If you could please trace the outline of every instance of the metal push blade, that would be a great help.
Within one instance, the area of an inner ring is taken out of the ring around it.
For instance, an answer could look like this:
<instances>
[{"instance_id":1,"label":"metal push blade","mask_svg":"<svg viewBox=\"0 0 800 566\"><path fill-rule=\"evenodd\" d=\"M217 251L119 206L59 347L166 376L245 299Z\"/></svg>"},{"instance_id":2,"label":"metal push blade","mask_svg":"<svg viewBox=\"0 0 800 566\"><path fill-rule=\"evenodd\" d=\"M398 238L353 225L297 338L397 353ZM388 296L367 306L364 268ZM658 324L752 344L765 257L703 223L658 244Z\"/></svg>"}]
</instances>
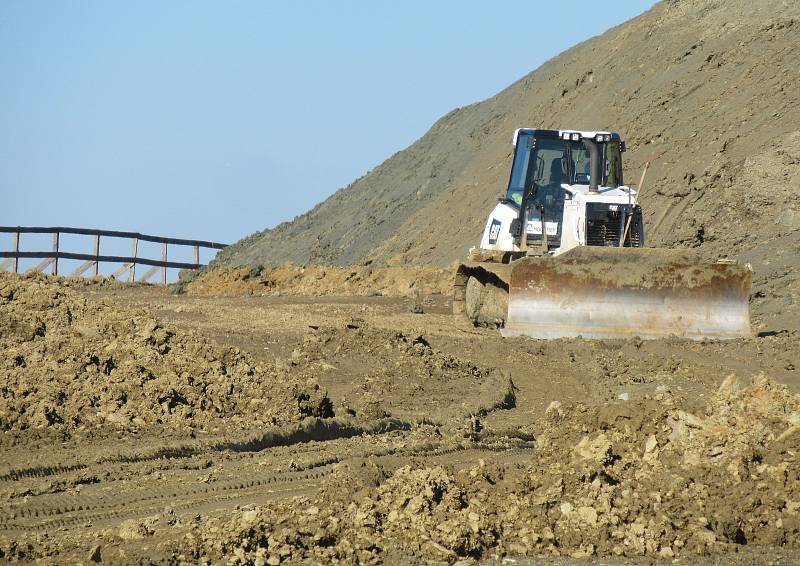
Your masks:
<instances>
[{"instance_id":1,"label":"metal push blade","mask_svg":"<svg viewBox=\"0 0 800 566\"><path fill-rule=\"evenodd\" d=\"M544 339L566 337L603 338L624 338L638 336L644 340L673 336L692 339L734 339L751 335L748 298L752 285L752 270L731 261L708 262L690 251L642 248L587 247L583 246L554 257L527 257L514 262L510 280L508 317L502 336L524 335Z\"/></svg>"}]
</instances>

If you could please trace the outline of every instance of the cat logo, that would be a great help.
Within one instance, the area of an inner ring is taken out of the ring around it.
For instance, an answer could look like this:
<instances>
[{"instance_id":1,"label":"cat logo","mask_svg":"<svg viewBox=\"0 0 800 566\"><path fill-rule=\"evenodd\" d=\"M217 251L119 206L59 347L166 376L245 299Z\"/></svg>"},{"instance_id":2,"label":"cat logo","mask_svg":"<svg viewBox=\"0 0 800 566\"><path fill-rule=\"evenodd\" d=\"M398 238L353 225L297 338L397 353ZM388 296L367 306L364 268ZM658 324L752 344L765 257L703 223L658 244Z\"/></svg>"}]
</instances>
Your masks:
<instances>
[{"instance_id":1,"label":"cat logo","mask_svg":"<svg viewBox=\"0 0 800 566\"><path fill-rule=\"evenodd\" d=\"M496 244L500 232L501 226L501 222L493 218L490 228L489 233L489 241L488 239L490 245Z\"/></svg>"}]
</instances>

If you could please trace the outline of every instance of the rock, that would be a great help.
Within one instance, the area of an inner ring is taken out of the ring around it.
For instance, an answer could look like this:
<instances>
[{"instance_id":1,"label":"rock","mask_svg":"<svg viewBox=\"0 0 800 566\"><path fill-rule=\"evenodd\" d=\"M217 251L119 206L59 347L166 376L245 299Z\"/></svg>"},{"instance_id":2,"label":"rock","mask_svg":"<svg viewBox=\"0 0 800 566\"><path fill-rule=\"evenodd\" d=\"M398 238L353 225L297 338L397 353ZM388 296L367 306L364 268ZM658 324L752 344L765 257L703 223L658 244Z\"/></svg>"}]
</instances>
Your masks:
<instances>
[{"instance_id":1,"label":"rock","mask_svg":"<svg viewBox=\"0 0 800 566\"><path fill-rule=\"evenodd\" d=\"M301 362L303 358L303 354L301 350L297 348L295 348L291 353L291 362L293 365L297 365Z\"/></svg>"},{"instance_id":2,"label":"rock","mask_svg":"<svg viewBox=\"0 0 800 566\"><path fill-rule=\"evenodd\" d=\"M596 525L598 516L597 512L593 507L587 506L582 506L577 509L577 514L580 519L585 523L592 526Z\"/></svg>"},{"instance_id":3,"label":"rock","mask_svg":"<svg viewBox=\"0 0 800 566\"><path fill-rule=\"evenodd\" d=\"M601 433L593 439L588 436L583 437L581 441L574 447L573 454L579 458L596 462L603 465L609 464L613 460L612 443L605 433Z\"/></svg>"},{"instance_id":4,"label":"rock","mask_svg":"<svg viewBox=\"0 0 800 566\"><path fill-rule=\"evenodd\" d=\"M241 517L242 523L249 524L256 522L258 518L259 514L257 510L248 510L243 512Z\"/></svg>"},{"instance_id":5,"label":"rock","mask_svg":"<svg viewBox=\"0 0 800 566\"><path fill-rule=\"evenodd\" d=\"M692 428L699 429L703 427L703 420L700 418L685 411L679 410L676 415L678 421L686 425L687 427Z\"/></svg>"},{"instance_id":6,"label":"rock","mask_svg":"<svg viewBox=\"0 0 800 566\"><path fill-rule=\"evenodd\" d=\"M706 545L710 545L717 541L716 536L713 531L702 529L694 532L694 537Z\"/></svg>"},{"instance_id":7,"label":"rock","mask_svg":"<svg viewBox=\"0 0 800 566\"><path fill-rule=\"evenodd\" d=\"M153 531L142 521L134 519L130 519L121 523L118 532L119 537L125 540L139 540L144 538L153 534Z\"/></svg>"},{"instance_id":8,"label":"rock","mask_svg":"<svg viewBox=\"0 0 800 566\"><path fill-rule=\"evenodd\" d=\"M594 555L595 550L594 545L590 544L585 546L582 546L577 550L569 554L570 557L577 559L584 559L589 558Z\"/></svg>"},{"instance_id":9,"label":"rock","mask_svg":"<svg viewBox=\"0 0 800 566\"><path fill-rule=\"evenodd\" d=\"M561 409L562 405L560 401L554 400L548 406L545 411L545 414L549 416L554 415L561 415L562 413Z\"/></svg>"},{"instance_id":10,"label":"rock","mask_svg":"<svg viewBox=\"0 0 800 566\"><path fill-rule=\"evenodd\" d=\"M655 435L650 435L645 443L644 452L643 457L644 461L650 462L654 461L658 458L659 452L658 443L657 439Z\"/></svg>"}]
</instances>

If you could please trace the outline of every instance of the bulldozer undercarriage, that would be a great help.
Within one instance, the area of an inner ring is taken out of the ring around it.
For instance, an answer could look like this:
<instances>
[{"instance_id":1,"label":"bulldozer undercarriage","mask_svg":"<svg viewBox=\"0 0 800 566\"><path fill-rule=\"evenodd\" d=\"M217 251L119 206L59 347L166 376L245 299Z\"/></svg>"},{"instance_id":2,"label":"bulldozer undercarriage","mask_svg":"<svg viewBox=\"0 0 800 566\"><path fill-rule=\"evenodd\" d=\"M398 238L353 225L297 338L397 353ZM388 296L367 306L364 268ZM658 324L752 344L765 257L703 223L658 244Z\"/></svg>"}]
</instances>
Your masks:
<instances>
[{"instance_id":1,"label":"bulldozer undercarriage","mask_svg":"<svg viewBox=\"0 0 800 566\"><path fill-rule=\"evenodd\" d=\"M463 295L463 311L471 322L477 326L501 328L505 325L508 309L508 284L490 271L479 267L471 269L467 268L464 273L465 281L462 289Z\"/></svg>"}]
</instances>

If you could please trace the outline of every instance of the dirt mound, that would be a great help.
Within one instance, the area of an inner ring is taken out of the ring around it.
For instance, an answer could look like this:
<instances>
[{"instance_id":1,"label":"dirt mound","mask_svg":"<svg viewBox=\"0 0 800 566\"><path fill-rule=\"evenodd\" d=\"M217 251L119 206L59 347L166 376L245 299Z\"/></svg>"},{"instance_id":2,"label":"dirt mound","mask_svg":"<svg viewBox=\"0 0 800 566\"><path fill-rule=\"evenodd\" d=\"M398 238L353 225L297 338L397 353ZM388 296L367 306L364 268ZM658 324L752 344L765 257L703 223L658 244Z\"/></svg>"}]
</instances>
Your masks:
<instances>
[{"instance_id":1,"label":"dirt mound","mask_svg":"<svg viewBox=\"0 0 800 566\"><path fill-rule=\"evenodd\" d=\"M316 265L304 267L291 264L286 264L270 269L261 267L229 268L219 266L188 281L181 289L191 295L245 295L268 296L291 295L339 295L362 296L378 295L389 296L411 296L425 294L449 294L452 289L452 270L427 267L399 268L374 268L368 265L349 267L328 267Z\"/></svg>"},{"instance_id":2,"label":"dirt mound","mask_svg":"<svg viewBox=\"0 0 800 566\"><path fill-rule=\"evenodd\" d=\"M514 407L514 386L509 377L499 370L485 368L433 349L422 334L386 330L371 327L363 319L352 319L342 328L321 328L312 330L305 336L302 344L291 353L291 363L329 383L341 396L338 403L345 412L361 418L373 419L391 416L412 422L432 422L458 427L462 426L464 418L502 408ZM454 402L453 391L468 390L471 394Z\"/></svg>"},{"instance_id":3,"label":"dirt mound","mask_svg":"<svg viewBox=\"0 0 800 566\"><path fill-rule=\"evenodd\" d=\"M529 466L508 467L480 462L475 466L455 471L439 466L416 469L408 465L388 474L375 469L368 476L379 486L364 488L364 472L352 482L350 503L342 507L346 494L245 510L230 520L197 527L185 540L180 550L190 557L230 558L244 564L307 560L360 562L442 560L452 562L461 557L478 557L491 552L502 556L543 555L582 557L611 555L669 557L725 552L743 544L800 547L800 467L795 450L800 433L800 397L762 376L743 388L731 378L725 380L702 414L691 414L678 407L667 390L655 398L590 407L552 405L537 429L538 450Z\"/></svg>"},{"instance_id":4,"label":"dirt mound","mask_svg":"<svg viewBox=\"0 0 800 566\"><path fill-rule=\"evenodd\" d=\"M800 57L800 5L779 0L747 1L690 0L660 2L646 13L562 53L488 100L453 111L439 120L423 138L295 220L251 236L220 253L220 261L231 265L295 263L355 264L366 259L392 263L444 265L464 257L469 246L476 244L493 201L506 187L510 162L512 132L518 127L561 127L618 130L628 142L626 178L635 184L645 160L661 153L649 173L643 204L650 243L707 247L715 253L729 254L754 246L773 249L768 240L799 228L797 208L790 197L797 193L797 141L800 130L800 94L795 83L795 63Z\"/></svg>"},{"instance_id":5,"label":"dirt mound","mask_svg":"<svg viewBox=\"0 0 800 566\"><path fill-rule=\"evenodd\" d=\"M91 300L69 287L69 282L38 274L23 277L0 273L0 371L4 380L0 390L0 431L53 427L66 432L81 428L108 425L124 429L134 429L157 424L179 427L201 427L222 416L228 425L284 424L298 421L305 416L325 416L331 413L330 402L311 382L302 381L273 366L255 363L251 357L235 349L213 345L199 336L165 326L144 311L121 309L101 301Z\"/></svg>"}]
</instances>

